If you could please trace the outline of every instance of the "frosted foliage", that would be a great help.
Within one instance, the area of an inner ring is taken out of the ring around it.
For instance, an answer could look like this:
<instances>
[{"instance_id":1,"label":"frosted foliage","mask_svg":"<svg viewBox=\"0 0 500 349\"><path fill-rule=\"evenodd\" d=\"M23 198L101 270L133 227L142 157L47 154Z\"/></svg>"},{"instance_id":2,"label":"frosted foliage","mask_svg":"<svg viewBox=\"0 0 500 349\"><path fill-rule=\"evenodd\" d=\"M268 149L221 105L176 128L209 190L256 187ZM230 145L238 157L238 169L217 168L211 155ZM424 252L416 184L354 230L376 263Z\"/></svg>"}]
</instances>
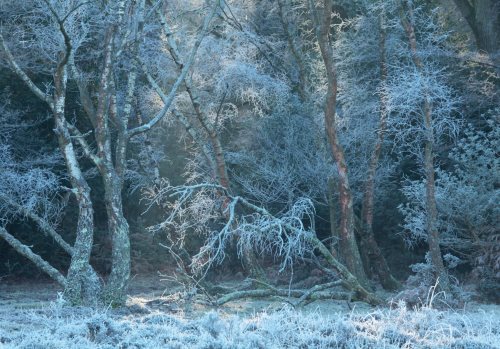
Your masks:
<instances>
[{"instance_id":1,"label":"frosted foliage","mask_svg":"<svg viewBox=\"0 0 500 349\"><path fill-rule=\"evenodd\" d=\"M283 109L290 95L290 89L285 77L268 71L269 62L262 57L262 50L278 50L281 44L279 41L275 42L269 39L255 35L252 30L247 30L243 22L241 32L226 24L222 29L224 39L207 37L200 48L192 79L198 87L212 90L214 95L207 99L207 104L218 104L224 98L228 101L243 106L248 105L256 115L263 116L274 111Z\"/></svg>"},{"instance_id":2,"label":"frosted foliage","mask_svg":"<svg viewBox=\"0 0 500 349\"><path fill-rule=\"evenodd\" d=\"M180 240L181 245L188 230L202 235L208 234L211 225L215 223L221 216L221 212L222 198L210 186L206 187L201 186L185 187L173 187L166 181L162 181L162 183L143 192L145 198L150 208L154 205L162 205L169 213L168 217L158 224L148 228L152 232L167 231Z\"/></svg>"},{"instance_id":3,"label":"frosted foliage","mask_svg":"<svg viewBox=\"0 0 500 349\"><path fill-rule=\"evenodd\" d=\"M378 17L376 13L369 13L368 15L357 17L349 21L345 21L337 28L339 39L335 41L333 50L337 63L338 78L340 82L338 97L339 102L342 106L342 114L349 118L361 119L372 127L376 125L379 115L380 90L382 86L379 59L379 41L380 31L378 23Z\"/></svg>"},{"instance_id":4,"label":"frosted foliage","mask_svg":"<svg viewBox=\"0 0 500 349\"><path fill-rule=\"evenodd\" d=\"M287 266L291 267L295 259L305 257L312 253L313 249L309 242L311 236L315 236L314 227L314 218L315 212L314 207L311 201L307 199L302 198L297 200L291 208L283 214L277 217L266 215L258 214L242 217L242 222L234 232L239 235L238 245L240 254L251 246L255 246L262 253L268 253L281 259L281 271L285 269ZM304 222L308 222L310 226L305 225Z\"/></svg>"},{"instance_id":5,"label":"frosted foliage","mask_svg":"<svg viewBox=\"0 0 500 349\"><path fill-rule=\"evenodd\" d=\"M54 223L58 218L62 208L59 196L60 188L60 178L48 167L61 160L56 156L37 153L37 159L30 158L21 152L23 160L20 155L14 153L14 149L10 143L19 136L19 129L29 129L30 124L21 122L18 114L11 112L5 107L0 107L0 130L7 130L0 138L0 221L7 222L16 217L24 216L24 211L35 213L43 218L48 222Z\"/></svg>"},{"instance_id":6,"label":"frosted foliage","mask_svg":"<svg viewBox=\"0 0 500 349\"><path fill-rule=\"evenodd\" d=\"M59 180L57 176L49 170L38 168L30 168L28 169L14 161L7 146L0 145L0 170L2 174L0 177L0 195L7 197L25 210L37 213L48 221L52 221L56 220L60 213L61 208L58 203L58 194L60 186ZM0 219L9 220L13 217L24 213L19 212L20 208L13 207L3 200L0 200Z\"/></svg>"},{"instance_id":7,"label":"frosted foliage","mask_svg":"<svg viewBox=\"0 0 500 349\"><path fill-rule=\"evenodd\" d=\"M100 15L91 2L81 0L65 1L47 0L30 0L17 2L13 6L0 8L4 13L7 20L2 23L3 34L6 39L16 38L8 43L11 50L15 52L15 56L26 55L32 55L31 59L18 59L19 63L31 61L34 66L28 68L36 68L38 72L45 72L44 67L50 67L57 62L60 53L65 51L64 39L59 27L58 20L64 20L64 28L70 38L73 51L77 52L89 39L89 33L92 29L92 23L97 23ZM52 70L46 70L52 75ZM47 65L47 61L53 63Z\"/></svg>"},{"instance_id":8,"label":"frosted foliage","mask_svg":"<svg viewBox=\"0 0 500 349\"><path fill-rule=\"evenodd\" d=\"M228 98L242 104L248 104L253 107L253 112L260 116L264 116L272 110L275 109L279 110L284 107L283 103L288 99L289 89L285 83L259 71L258 67L240 62L228 62L224 64L223 70L214 78L217 80L216 90L219 95L227 94Z\"/></svg>"},{"instance_id":9,"label":"frosted foliage","mask_svg":"<svg viewBox=\"0 0 500 349\"><path fill-rule=\"evenodd\" d=\"M436 199L439 217L437 224L441 237L441 245L452 249L471 261L489 265L500 277L500 261L498 257L499 246L498 225L500 192L498 188L500 168L500 164L498 158L500 133L497 119L492 117L486 120L487 127L480 131L470 126L464 130L464 136L450 152L450 157L456 164L453 171L446 171L441 169L436 172ZM408 242L412 243L422 240L426 241L425 216L425 183L421 181L412 181L403 187L403 193L409 201L406 205L401 205L400 209L404 216L404 227L407 232ZM498 109L489 113L493 116L498 114Z\"/></svg>"},{"instance_id":10,"label":"frosted foliage","mask_svg":"<svg viewBox=\"0 0 500 349\"><path fill-rule=\"evenodd\" d=\"M387 83L378 92L387 100L387 108L390 115L388 119L388 126L397 144L414 155L420 155L423 142L429 138L436 144L448 137L454 137L458 132L458 123L455 116L458 112L461 99L448 83L450 76L446 65L437 58L448 56L447 45L448 33L444 33L436 24L435 14L428 15L420 7L414 10L412 19L417 32L417 55L423 65L417 69L413 61L408 39L397 14L388 21L386 25L388 33L387 42L387 62L396 62L389 64ZM424 125L424 100L429 101L431 108L433 138L429 134ZM399 7L394 5L393 11ZM385 10L392 10L389 6Z\"/></svg>"},{"instance_id":11,"label":"frosted foliage","mask_svg":"<svg viewBox=\"0 0 500 349\"><path fill-rule=\"evenodd\" d=\"M409 149L413 146L420 149L422 141L428 138L423 125L424 115L423 107L425 98L431 103L433 120L432 125L434 136L432 140L436 143L445 136L455 136L458 131L457 123L452 117L452 113L457 111L458 102L451 89L444 84L446 77L438 66L429 66L424 74L409 65L392 70L386 89L389 111L398 115L389 119L389 125L395 135L405 147Z\"/></svg>"},{"instance_id":12,"label":"frosted foliage","mask_svg":"<svg viewBox=\"0 0 500 349\"><path fill-rule=\"evenodd\" d=\"M386 111L382 109L382 100L387 101L386 92L386 83L383 79L380 65L381 25L380 21L381 10L376 3L370 5L364 14L354 18L344 20L335 27L337 38L333 44L333 52L336 64L339 85L338 98L339 106L336 120L340 139L344 149L349 170L349 179L355 200L360 200L362 195L362 189L366 180L366 176L378 133L385 130L380 130L380 118ZM394 162L384 156L388 151L382 151L382 156L379 160L376 176L377 183L376 187L378 192L383 191L383 179L387 179L394 169ZM387 44L383 50L388 51Z\"/></svg>"},{"instance_id":13,"label":"frosted foliage","mask_svg":"<svg viewBox=\"0 0 500 349\"><path fill-rule=\"evenodd\" d=\"M308 197L315 200L326 202L325 191L328 178L335 175L335 168L331 161L331 157L326 145L321 117L317 118L307 115L280 113L258 121L253 129L249 132L248 139L238 145L244 144L243 149L227 154L227 162L234 166L233 175L234 179L242 188L246 196L266 205L277 204L289 207L300 197Z\"/></svg>"},{"instance_id":14,"label":"frosted foliage","mask_svg":"<svg viewBox=\"0 0 500 349\"><path fill-rule=\"evenodd\" d=\"M411 270L413 274L409 276L406 282L405 287L395 298L404 301L410 304L415 305L423 303L427 306L432 306L433 303L436 306L449 308L450 307L458 308L461 301L462 303L470 300L471 293L465 291L459 284L457 279L452 278L451 287L452 291L451 295L444 292L438 292L439 282L435 276L436 273L431 261L430 254L426 253L424 262L410 265ZM461 259L448 253L443 256L444 266L450 271L464 262Z\"/></svg>"},{"instance_id":15,"label":"frosted foliage","mask_svg":"<svg viewBox=\"0 0 500 349\"><path fill-rule=\"evenodd\" d=\"M273 215L263 208L254 205L241 196L229 196L223 187L215 184L205 183L188 186L173 187L165 183L154 191L145 192L145 197L150 206L157 205L164 205L170 208L170 215L161 223L149 228L152 232L162 231L173 232L182 242L187 232L202 234L207 236L205 243L197 254L193 257L191 266L194 271L201 273L206 272L211 266L221 263L224 259L228 244L234 237L238 239L238 253L241 254L246 248L251 246L256 247L258 252L272 254L281 260L281 270L291 265L296 258L301 258L312 253L314 248L309 243L315 235L314 221L315 209L310 199L300 197L287 211L280 214Z\"/></svg>"},{"instance_id":16,"label":"frosted foliage","mask_svg":"<svg viewBox=\"0 0 500 349\"><path fill-rule=\"evenodd\" d=\"M370 313L323 313L319 311L301 312L285 307L279 310L260 313L250 316L225 315L221 313L209 312L197 319L187 319L162 313L153 313L143 316L124 316L112 311L100 312L85 308L48 307L36 311L20 310L0 313L0 346L5 349L16 348L146 348L150 349L161 348L179 349L184 348L228 348L252 349L259 348L273 349L286 348L475 348L489 349L498 348L500 319L494 309L480 312L444 312L425 307L415 311L407 309L403 303L398 303L394 308L374 311Z\"/></svg>"}]
</instances>

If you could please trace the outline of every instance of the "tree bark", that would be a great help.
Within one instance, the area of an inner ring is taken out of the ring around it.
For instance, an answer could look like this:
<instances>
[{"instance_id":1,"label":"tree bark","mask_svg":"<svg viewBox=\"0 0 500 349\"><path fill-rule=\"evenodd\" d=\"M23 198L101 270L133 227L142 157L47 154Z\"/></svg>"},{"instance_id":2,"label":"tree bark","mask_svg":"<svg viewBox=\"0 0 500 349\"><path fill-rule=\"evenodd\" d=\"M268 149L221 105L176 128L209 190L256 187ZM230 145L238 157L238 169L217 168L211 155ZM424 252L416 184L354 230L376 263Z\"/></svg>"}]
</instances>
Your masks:
<instances>
[{"instance_id":1,"label":"tree bark","mask_svg":"<svg viewBox=\"0 0 500 349\"><path fill-rule=\"evenodd\" d=\"M114 174L116 179L104 179L105 195L105 199L108 227L112 240L112 268L106 286L104 297L105 302L117 306L125 303L130 277L130 250L129 227L128 223L123 214L122 195L122 187L120 178ZM114 171L110 171L112 178Z\"/></svg>"},{"instance_id":2,"label":"tree bark","mask_svg":"<svg viewBox=\"0 0 500 349\"><path fill-rule=\"evenodd\" d=\"M309 6L315 27L315 31L326 72L328 83L328 87L324 112L325 126L327 135L333 158L334 158L337 165L339 181L339 195L341 216L340 225L340 248L347 268L357 277L360 283L367 287L369 284L366 276L354 233L354 216L352 195L348 177L348 171L343 148L338 137L336 125L337 79L335 65L333 59L329 37L332 13L332 4L331 0L324 0L323 10L323 14L319 17L313 1L309 0Z\"/></svg>"},{"instance_id":3,"label":"tree bark","mask_svg":"<svg viewBox=\"0 0 500 349\"><path fill-rule=\"evenodd\" d=\"M73 248L73 252L70 266L68 271L64 297L72 303L77 304L83 303L87 304L91 303L95 303L99 296L98 293L101 285L95 283L94 273L89 264L93 241L93 231L94 227L93 216L93 208L90 196L90 188L82 174L76 158L75 152L69 136L69 132L66 126L66 120L62 118L63 114L56 113L56 131L61 149L66 163L70 180L74 189L79 209L76 233L76 239Z\"/></svg>"},{"instance_id":4,"label":"tree bark","mask_svg":"<svg viewBox=\"0 0 500 349\"><path fill-rule=\"evenodd\" d=\"M425 133L424 156L424 169L426 180L426 227L428 238L429 250L436 277L439 281L439 288L444 291L450 291L450 280L445 268L441 254L440 245L440 235L437 229L437 210L435 194L435 177L433 148L434 144L434 137L432 121L432 105L428 97L425 96L423 110L423 120ZM407 34L413 61L418 70L423 71L423 63L418 54L416 37L413 23L406 16L405 9L412 18L412 10L411 5L404 0L401 16L401 22Z\"/></svg>"},{"instance_id":5,"label":"tree bark","mask_svg":"<svg viewBox=\"0 0 500 349\"><path fill-rule=\"evenodd\" d=\"M338 242L340 241L340 237L338 229L337 218L335 203L334 199L335 189L335 184L333 178L328 178L328 203L330 226L331 241L330 244L330 251L335 258L340 258L338 250Z\"/></svg>"},{"instance_id":6,"label":"tree bark","mask_svg":"<svg viewBox=\"0 0 500 349\"><path fill-rule=\"evenodd\" d=\"M105 302L114 306L118 306L125 303L130 275L130 252L129 225L124 216L122 200L123 173L118 173L117 169L125 170L125 157L127 141L126 135L127 115L123 118L118 117L114 96L112 69L114 58L114 42L117 28L113 27L109 31L106 46L103 69L100 80L95 130L97 146L100 163L97 164L104 185L105 195L104 199L106 208L108 229L112 240L111 272L108 279L103 297ZM119 127L115 151L115 162L113 161L112 140L109 124L109 115L113 115ZM135 75L132 71L131 78L133 79L132 90L135 85Z\"/></svg>"}]
</instances>

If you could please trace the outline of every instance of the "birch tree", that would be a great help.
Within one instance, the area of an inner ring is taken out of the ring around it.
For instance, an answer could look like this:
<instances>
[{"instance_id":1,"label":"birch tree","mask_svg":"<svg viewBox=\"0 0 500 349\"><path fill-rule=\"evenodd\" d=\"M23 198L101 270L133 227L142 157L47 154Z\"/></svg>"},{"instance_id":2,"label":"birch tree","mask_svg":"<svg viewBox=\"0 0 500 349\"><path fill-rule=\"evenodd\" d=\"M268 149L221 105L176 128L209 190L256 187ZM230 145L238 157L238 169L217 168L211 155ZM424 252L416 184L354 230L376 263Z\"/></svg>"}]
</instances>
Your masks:
<instances>
[{"instance_id":1,"label":"birch tree","mask_svg":"<svg viewBox=\"0 0 500 349\"><path fill-rule=\"evenodd\" d=\"M64 1L60 3L46 0L26 4L13 10L30 11L32 22L23 23L25 27L14 24L8 28L13 33L21 29L23 37L43 39L41 43L35 40L29 42L54 62L53 87L45 93L31 80L10 49L6 39L1 36L3 51L11 68L36 96L46 103L52 111L56 125L56 131L75 195L80 206L77 235L72 261L65 286L66 298L78 304L84 285L93 240L93 213L89 187L83 174L75 147L79 147L83 153L97 169L103 182L108 227L112 242L111 261L111 271L103 294L93 296L109 304L120 305L124 303L130 276L130 247L128 223L124 216L122 190L127 171L127 146L131 138L150 130L160 122L168 112L180 86L191 66L197 50L218 5L211 7L189 55L189 59L179 73L170 90L163 106L152 115L148 115L143 123L129 124L133 112L132 108L136 92L146 7L145 1L115 1L100 5L87 2ZM68 122L66 108L66 89L70 77L78 86L78 99L89 121L78 120L74 125ZM38 72L52 69L46 66L37 65ZM22 47L16 47L16 53L23 55ZM27 66L32 62L28 60L21 63Z\"/></svg>"}]
</instances>

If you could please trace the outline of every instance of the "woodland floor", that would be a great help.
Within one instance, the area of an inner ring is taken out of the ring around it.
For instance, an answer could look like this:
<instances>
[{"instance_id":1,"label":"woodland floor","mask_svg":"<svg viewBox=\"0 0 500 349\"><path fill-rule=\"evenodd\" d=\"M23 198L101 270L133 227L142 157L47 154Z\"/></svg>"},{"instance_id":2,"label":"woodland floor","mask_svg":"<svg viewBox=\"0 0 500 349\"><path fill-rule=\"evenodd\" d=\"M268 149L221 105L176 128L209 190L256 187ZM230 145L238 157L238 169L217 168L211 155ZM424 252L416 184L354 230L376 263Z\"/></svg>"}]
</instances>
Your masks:
<instances>
[{"instance_id":1,"label":"woodland floor","mask_svg":"<svg viewBox=\"0 0 500 349\"><path fill-rule=\"evenodd\" d=\"M160 280L157 275L133 278L126 307L118 309L73 308L64 306L56 297L60 289L56 284L40 282L35 283L0 280L0 348L207 348L430 348L500 348L500 305L470 303L460 310L439 310L426 306L415 309L408 309L401 304L377 309L360 302L352 302L328 300L316 301L298 309L291 307L292 301L284 298L246 299L230 302L217 308L209 304L203 296L197 295L191 296L173 283ZM225 287L234 287L237 281L226 281Z\"/></svg>"}]
</instances>

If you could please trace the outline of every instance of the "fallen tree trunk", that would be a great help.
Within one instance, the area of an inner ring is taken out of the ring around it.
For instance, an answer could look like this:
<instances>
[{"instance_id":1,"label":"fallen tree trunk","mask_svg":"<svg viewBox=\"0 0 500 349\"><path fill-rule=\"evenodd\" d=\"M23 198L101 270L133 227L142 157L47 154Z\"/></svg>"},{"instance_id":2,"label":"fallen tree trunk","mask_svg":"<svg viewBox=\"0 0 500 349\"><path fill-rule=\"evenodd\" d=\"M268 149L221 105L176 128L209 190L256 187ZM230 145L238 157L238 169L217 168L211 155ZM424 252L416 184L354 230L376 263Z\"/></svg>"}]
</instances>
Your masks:
<instances>
[{"instance_id":1,"label":"fallen tree trunk","mask_svg":"<svg viewBox=\"0 0 500 349\"><path fill-rule=\"evenodd\" d=\"M261 289L238 291L222 296L216 301L216 305L220 306L228 302L244 298L262 298L274 296L292 298L299 298L299 302L294 306L303 306L306 300L312 301L324 299L345 300L354 299L350 293L337 291L321 291L309 293L309 290L293 290L272 288L274 289Z\"/></svg>"}]
</instances>

